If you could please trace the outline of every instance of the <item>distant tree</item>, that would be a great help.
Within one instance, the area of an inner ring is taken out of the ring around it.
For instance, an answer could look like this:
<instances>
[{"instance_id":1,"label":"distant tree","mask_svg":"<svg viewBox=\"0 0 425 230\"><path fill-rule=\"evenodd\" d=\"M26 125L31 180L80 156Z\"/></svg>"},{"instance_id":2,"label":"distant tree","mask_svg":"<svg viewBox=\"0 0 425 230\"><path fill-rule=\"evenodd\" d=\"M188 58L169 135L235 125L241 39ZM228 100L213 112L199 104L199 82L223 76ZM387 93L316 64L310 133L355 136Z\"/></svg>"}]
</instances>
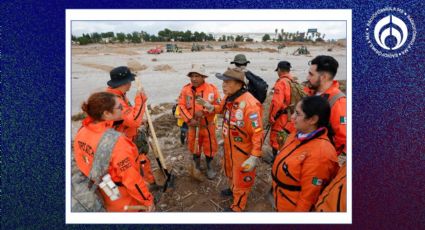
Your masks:
<instances>
[{"instance_id":1,"label":"distant tree","mask_svg":"<svg viewBox=\"0 0 425 230\"><path fill-rule=\"evenodd\" d=\"M73 35L71 37L72 42L73 41L77 41L77 37Z\"/></svg>"},{"instance_id":2,"label":"distant tree","mask_svg":"<svg viewBox=\"0 0 425 230\"><path fill-rule=\"evenodd\" d=\"M91 39L89 35L90 34L84 34L83 32L82 36L77 38L77 42L78 41L80 45L86 45L91 43Z\"/></svg>"},{"instance_id":3,"label":"distant tree","mask_svg":"<svg viewBox=\"0 0 425 230\"><path fill-rule=\"evenodd\" d=\"M125 41L126 35L123 33L118 33L116 34L117 40L121 43L123 43Z\"/></svg>"},{"instance_id":4,"label":"distant tree","mask_svg":"<svg viewBox=\"0 0 425 230\"><path fill-rule=\"evenodd\" d=\"M253 42L253 39L248 37L248 38L245 39L246 42Z\"/></svg>"},{"instance_id":5,"label":"distant tree","mask_svg":"<svg viewBox=\"0 0 425 230\"><path fill-rule=\"evenodd\" d=\"M133 35L129 33L127 34L126 35L126 40L127 42L131 42L133 38L132 36Z\"/></svg>"},{"instance_id":6,"label":"distant tree","mask_svg":"<svg viewBox=\"0 0 425 230\"><path fill-rule=\"evenodd\" d=\"M212 34L208 34L207 39L207 41L215 41L214 36Z\"/></svg>"},{"instance_id":7,"label":"distant tree","mask_svg":"<svg viewBox=\"0 0 425 230\"><path fill-rule=\"evenodd\" d=\"M269 34L265 34L262 38L262 41L265 41L263 42L271 40L270 35Z\"/></svg>"},{"instance_id":8,"label":"distant tree","mask_svg":"<svg viewBox=\"0 0 425 230\"><path fill-rule=\"evenodd\" d=\"M132 33L132 37L131 42L136 43L141 43L141 38L139 33L135 31Z\"/></svg>"},{"instance_id":9,"label":"distant tree","mask_svg":"<svg viewBox=\"0 0 425 230\"><path fill-rule=\"evenodd\" d=\"M224 35L222 35L222 41L226 41L226 36Z\"/></svg>"},{"instance_id":10,"label":"distant tree","mask_svg":"<svg viewBox=\"0 0 425 230\"><path fill-rule=\"evenodd\" d=\"M96 33L92 33L90 37L91 37L92 44L93 43L99 43L102 39L101 35L99 33L95 32Z\"/></svg>"},{"instance_id":11,"label":"distant tree","mask_svg":"<svg viewBox=\"0 0 425 230\"><path fill-rule=\"evenodd\" d=\"M277 38L277 34L278 30L276 27L275 32L275 40Z\"/></svg>"},{"instance_id":12,"label":"distant tree","mask_svg":"<svg viewBox=\"0 0 425 230\"><path fill-rule=\"evenodd\" d=\"M243 42L244 41L244 37L241 35L237 35L235 39L236 42Z\"/></svg>"},{"instance_id":13,"label":"distant tree","mask_svg":"<svg viewBox=\"0 0 425 230\"><path fill-rule=\"evenodd\" d=\"M281 34L279 34L278 37L277 41L282 42L283 40L283 38Z\"/></svg>"}]
</instances>

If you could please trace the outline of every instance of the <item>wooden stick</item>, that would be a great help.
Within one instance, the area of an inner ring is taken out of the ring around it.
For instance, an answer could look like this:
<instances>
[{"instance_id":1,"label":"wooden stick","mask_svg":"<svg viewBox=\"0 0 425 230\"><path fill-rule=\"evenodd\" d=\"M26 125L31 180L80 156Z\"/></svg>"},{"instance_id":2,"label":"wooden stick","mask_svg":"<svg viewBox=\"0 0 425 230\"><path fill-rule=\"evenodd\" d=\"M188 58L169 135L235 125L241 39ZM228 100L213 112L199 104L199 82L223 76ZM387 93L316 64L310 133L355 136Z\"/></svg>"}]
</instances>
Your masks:
<instances>
[{"instance_id":1,"label":"wooden stick","mask_svg":"<svg viewBox=\"0 0 425 230\"><path fill-rule=\"evenodd\" d=\"M137 205L129 206L131 205L126 205L125 207L124 205L124 210L126 211L130 210L133 211L137 210L135 211L142 210L148 210L148 207L141 205Z\"/></svg>"},{"instance_id":2,"label":"wooden stick","mask_svg":"<svg viewBox=\"0 0 425 230\"><path fill-rule=\"evenodd\" d=\"M188 192L190 193L186 195L182 198L181 197L181 201L182 201L192 195L192 192Z\"/></svg>"},{"instance_id":3,"label":"wooden stick","mask_svg":"<svg viewBox=\"0 0 425 230\"><path fill-rule=\"evenodd\" d=\"M215 202L213 200L209 199L210 203L211 202L217 207L221 210L223 210L223 208Z\"/></svg>"},{"instance_id":4,"label":"wooden stick","mask_svg":"<svg viewBox=\"0 0 425 230\"><path fill-rule=\"evenodd\" d=\"M159 145L152 121L150 115L147 105L146 103L145 112L148 122L149 128L152 135L151 135L154 142L154 146L156 150L156 152L154 149L154 153L157 153L158 156L163 168L166 170L167 170L167 167L166 167L164 158L160 148Z\"/></svg>"}]
</instances>

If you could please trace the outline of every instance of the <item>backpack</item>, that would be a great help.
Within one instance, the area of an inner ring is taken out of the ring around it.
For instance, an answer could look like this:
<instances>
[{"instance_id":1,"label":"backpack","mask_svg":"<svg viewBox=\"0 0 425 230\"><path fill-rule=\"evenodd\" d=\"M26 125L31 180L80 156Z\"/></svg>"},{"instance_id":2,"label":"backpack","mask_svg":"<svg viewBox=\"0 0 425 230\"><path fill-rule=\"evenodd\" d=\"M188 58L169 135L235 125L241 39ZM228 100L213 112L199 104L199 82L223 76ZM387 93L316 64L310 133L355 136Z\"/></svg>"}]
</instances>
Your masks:
<instances>
[{"instance_id":1,"label":"backpack","mask_svg":"<svg viewBox=\"0 0 425 230\"><path fill-rule=\"evenodd\" d=\"M261 103L263 103L265 100L267 96L268 84L260 77L256 75L249 71L248 71L244 73L249 82L247 86L248 91Z\"/></svg>"},{"instance_id":2,"label":"backpack","mask_svg":"<svg viewBox=\"0 0 425 230\"><path fill-rule=\"evenodd\" d=\"M71 212L105 212L104 202L102 197L98 188L99 184L102 180L102 177L107 174L112 151L121 134L113 129L108 129L103 135L100 140L94 157L93 164L88 177L81 172L76 164L74 156L71 157L71 180L72 184L71 191Z\"/></svg>"},{"instance_id":3,"label":"backpack","mask_svg":"<svg viewBox=\"0 0 425 230\"><path fill-rule=\"evenodd\" d=\"M289 82L291 92L290 97L290 103L285 110L279 111L278 112L275 119L277 119L280 115L285 113L288 114L288 121L291 121L291 115L294 113L296 104L300 101L305 97L307 96L307 93L303 90L303 86L299 83L297 81L288 79L288 84Z\"/></svg>"}]
</instances>

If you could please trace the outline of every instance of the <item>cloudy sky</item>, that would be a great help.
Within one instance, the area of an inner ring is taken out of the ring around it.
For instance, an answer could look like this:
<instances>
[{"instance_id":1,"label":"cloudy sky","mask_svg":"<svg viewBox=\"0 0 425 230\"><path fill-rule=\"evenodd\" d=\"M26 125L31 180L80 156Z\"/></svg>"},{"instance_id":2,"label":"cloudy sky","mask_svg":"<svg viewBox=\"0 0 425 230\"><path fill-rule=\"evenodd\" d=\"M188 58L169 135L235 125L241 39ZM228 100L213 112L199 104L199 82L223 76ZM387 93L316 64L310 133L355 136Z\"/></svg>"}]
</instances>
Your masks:
<instances>
[{"instance_id":1,"label":"cloudy sky","mask_svg":"<svg viewBox=\"0 0 425 230\"><path fill-rule=\"evenodd\" d=\"M119 32L130 33L134 31L145 31L151 34L157 34L157 32L166 28L177 31L185 31L187 30L217 34L218 33L267 33L274 34L276 27L279 31L283 28L285 32L305 32L310 28L317 28L319 33L326 34L326 39L335 39L346 38L346 21L72 21L71 28L72 35L80 36L84 33L103 32L107 32L111 31L116 33Z\"/></svg>"}]
</instances>

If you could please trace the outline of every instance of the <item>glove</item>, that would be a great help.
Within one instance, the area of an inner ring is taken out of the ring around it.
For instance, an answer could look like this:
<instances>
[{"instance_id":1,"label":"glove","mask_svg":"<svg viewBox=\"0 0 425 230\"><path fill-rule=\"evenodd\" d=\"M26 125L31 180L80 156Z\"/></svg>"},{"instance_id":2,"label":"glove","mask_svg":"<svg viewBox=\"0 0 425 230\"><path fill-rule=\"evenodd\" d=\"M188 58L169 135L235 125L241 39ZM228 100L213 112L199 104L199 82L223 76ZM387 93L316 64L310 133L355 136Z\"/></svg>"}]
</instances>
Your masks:
<instances>
[{"instance_id":1,"label":"glove","mask_svg":"<svg viewBox=\"0 0 425 230\"><path fill-rule=\"evenodd\" d=\"M195 119L191 119L188 124L190 126L198 126L199 122Z\"/></svg>"},{"instance_id":2,"label":"glove","mask_svg":"<svg viewBox=\"0 0 425 230\"><path fill-rule=\"evenodd\" d=\"M242 171L245 172L250 172L254 170L258 163L257 163L258 161L258 157L251 155L248 159L243 162L241 166L242 167Z\"/></svg>"},{"instance_id":3,"label":"glove","mask_svg":"<svg viewBox=\"0 0 425 230\"><path fill-rule=\"evenodd\" d=\"M209 112L215 111L214 110L214 106L209 102L200 97L197 97L196 99L196 103L201 105L205 107L208 111Z\"/></svg>"},{"instance_id":4,"label":"glove","mask_svg":"<svg viewBox=\"0 0 425 230\"><path fill-rule=\"evenodd\" d=\"M203 112L201 111L196 111L194 115L195 115L195 118L202 118L203 116Z\"/></svg>"},{"instance_id":5,"label":"glove","mask_svg":"<svg viewBox=\"0 0 425 230\"><path fill-rule=\"evenodd\" d=\"M338 161L339 167L342 167L346 162L346 153L342 152L344 153L341 153L338 157Z\"/></svg>"}]
</instances>

